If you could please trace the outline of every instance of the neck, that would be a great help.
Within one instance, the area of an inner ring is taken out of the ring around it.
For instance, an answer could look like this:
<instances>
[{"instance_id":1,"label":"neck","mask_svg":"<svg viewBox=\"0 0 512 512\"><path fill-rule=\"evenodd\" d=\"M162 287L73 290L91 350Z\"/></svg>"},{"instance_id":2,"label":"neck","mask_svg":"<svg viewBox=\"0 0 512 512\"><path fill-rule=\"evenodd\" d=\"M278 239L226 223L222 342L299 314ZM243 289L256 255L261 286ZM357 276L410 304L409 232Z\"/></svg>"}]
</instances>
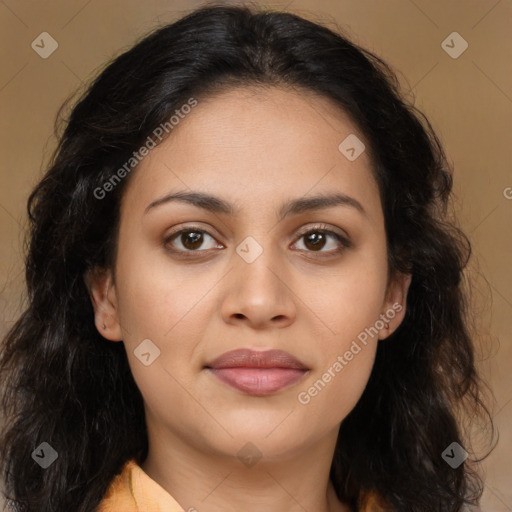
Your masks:
<instances>
[{"instance_id":1,"label":"neck","mask_svg":"<svg viewBox=\"0 0 512 512\"><path fill-rule=\"evenodd\" d=\"M332 483L328 478L337 432L333 432L320 442L284 458L272 459L264 456L257 461L232 457L199 449L187 443L185 439L177 439L167 431L165 435L166 442L163 446L161 433L153 437L148 429L149 439L149 455L141 466L143 470L172 496L186 511L215 512L259 512L263 509L267 512L302 512L306 511L325 512L350 512L351 508L338 500ZM152 439L159 439L158 451L152 449Z\"/></svg>"}]
</instances>

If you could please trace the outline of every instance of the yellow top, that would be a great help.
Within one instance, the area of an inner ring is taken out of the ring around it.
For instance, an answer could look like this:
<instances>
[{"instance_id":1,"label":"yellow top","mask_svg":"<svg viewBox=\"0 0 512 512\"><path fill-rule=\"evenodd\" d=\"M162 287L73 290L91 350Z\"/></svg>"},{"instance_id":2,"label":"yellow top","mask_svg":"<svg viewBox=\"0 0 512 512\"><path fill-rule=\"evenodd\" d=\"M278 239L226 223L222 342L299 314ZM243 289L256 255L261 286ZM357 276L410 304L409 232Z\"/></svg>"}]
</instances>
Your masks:
<instances>
[{"instance_id":1,"label":"yellow top","mask_svg":"<svg viewBox=\"0 0 512 512\"><path fill-rule=\"evenodd\" d=\"M96 512L185 512L175 499L157 483L147 475L133 459L126 462L121 473L115 476ZM372 496L365 507L359 512L380 512L384 510L377 505L376 501Z\"/></svg>"},{"instance_id":2,"label":"yellow top","mask_svg":"<svg viewBox=\"0 0 512 512\"><path fill-rule=\"evenodd\" d=\"M121 473L113 479L106 493L96 512L184 512L183 509L173 497L157 483L147 475L137 463L133 460L129 460L125 465Z\"/></svg>"}]
</instances>

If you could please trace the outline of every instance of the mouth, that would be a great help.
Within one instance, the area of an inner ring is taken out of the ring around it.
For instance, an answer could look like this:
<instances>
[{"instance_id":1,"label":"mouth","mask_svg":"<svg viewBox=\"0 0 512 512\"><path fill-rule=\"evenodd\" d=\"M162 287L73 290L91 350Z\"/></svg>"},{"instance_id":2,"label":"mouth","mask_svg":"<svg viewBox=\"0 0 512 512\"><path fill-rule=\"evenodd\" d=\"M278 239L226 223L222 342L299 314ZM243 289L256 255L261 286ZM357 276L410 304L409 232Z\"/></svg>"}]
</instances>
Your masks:
<instances>
[{"instance_id":1,"label":"mouth","mask_svg":"<svg viewBox=\"0 0 512 512\"><path fill-rule=\"evenodd\" d=\"M279 350L255 351L248 349L241 349L227 352L205 366L210 373L226 384L244 393L255 396L263 396L271 394L291 386L299 380L309 371L307 367L289 353Z\"/></svg>"}]
</instances>

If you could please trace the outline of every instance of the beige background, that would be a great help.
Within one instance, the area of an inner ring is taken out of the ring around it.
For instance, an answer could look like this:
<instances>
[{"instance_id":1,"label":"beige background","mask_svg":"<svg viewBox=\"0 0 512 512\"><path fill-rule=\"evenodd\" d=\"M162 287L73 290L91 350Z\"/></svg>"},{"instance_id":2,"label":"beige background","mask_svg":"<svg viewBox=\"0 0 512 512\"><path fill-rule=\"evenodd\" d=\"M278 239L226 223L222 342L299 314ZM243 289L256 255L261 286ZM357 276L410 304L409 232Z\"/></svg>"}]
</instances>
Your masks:
<instances>
[{"instance_id":1,"label":"beige background","mask_svg":"<svg viewBox=\"0 0 512 512\"><path fill-rule=\"evenodd\" d=\"M476 318L480 331L481 366L494 391L493 417L500 432L500 440L495 450L482 466L487 476L482 510L490 512L512 511L512 471L509 458L512 454L512 345L511 341L512 289L510 254L512 247L512 146L511 142L512 88L511 61L512 4L510 0L288 0L284 2L260 3L275 8L283 7L314 20L326 22L336 30L336 22L357 42L381 55L397 71L405 89L414 95L416 104L427 114L441 138L455 169L456 204L462 226L472 240L475 258L471 272L475 279L475 296L480 304ZM93 0L66 1L0 0L1 52L0 97L1 120L0 227L0 335L4 334L19 312L23 287L22 244L26 224L25 205L29 192L40 176L42 168L55 144L52 134L54 117L59 106L75 89L85 83L103 64L157 24L173 20L201 3L196 1L128 0L122 2ZM48 32L58 43L58 50L43 60L30 46L41 32ZM455 60L443 50L441 43L455 30L468 42L468 49Z\"/></svg>"}]
</instances>

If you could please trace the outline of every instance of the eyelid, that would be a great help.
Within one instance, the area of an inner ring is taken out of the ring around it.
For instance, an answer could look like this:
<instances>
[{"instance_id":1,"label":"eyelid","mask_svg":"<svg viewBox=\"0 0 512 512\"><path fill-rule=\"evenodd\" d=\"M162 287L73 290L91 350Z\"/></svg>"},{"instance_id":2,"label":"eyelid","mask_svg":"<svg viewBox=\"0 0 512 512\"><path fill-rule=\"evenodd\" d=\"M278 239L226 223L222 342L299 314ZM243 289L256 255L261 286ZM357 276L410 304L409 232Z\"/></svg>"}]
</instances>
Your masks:
<instances>
[{"instance_id":1,"label":"eyelid","mask_svg":"<svg viewBox=\"0 0 512 512\"><path fill-rule=\"evenodd\" d=\"M329 234L333 234L343 239L348 243L349 237L347 233L340 229L341 233L336 230L337 229L323 223L318 223L308 226L300 230L297 235L297 239L312 231L314 232L315 230L327 232Z\"/></svg>"}]
</instances>

